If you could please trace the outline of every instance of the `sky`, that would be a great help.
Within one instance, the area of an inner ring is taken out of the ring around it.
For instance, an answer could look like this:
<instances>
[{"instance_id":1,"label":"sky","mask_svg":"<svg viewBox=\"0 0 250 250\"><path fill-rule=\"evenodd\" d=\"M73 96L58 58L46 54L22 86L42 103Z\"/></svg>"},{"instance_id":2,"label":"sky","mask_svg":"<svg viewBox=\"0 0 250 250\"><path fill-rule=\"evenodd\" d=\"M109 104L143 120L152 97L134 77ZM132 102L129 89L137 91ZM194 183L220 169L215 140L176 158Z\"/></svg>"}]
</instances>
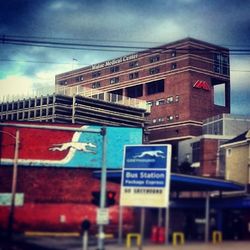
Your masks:
<instances>
[{"instance_id":1,"label":"sky","mask_svg":"<svg viewBox=\"0 0 250 250\"><path fill-rule=\"evenodd\" d=\"M152 47L164 44L188 37L192 37L201 40L226 47L232 50L243 50L242 54L232 52L230 57L231 71L231 113L238 114L250 115L250 7L250 1L246 0L94 0L0 0L0 99L15 95L29 95L35 91L43 91L48 92L53 90L55 82L55 75L61 73L132 53L138 51L140 47ZM68 46L63 48L60 44L56 46L52 43L86 44L85 47ZM31 46L30 41L42 41L51 43L44 46ZM17 44L17 40L23 40L22 45ZM124 50L121 46L130 47ZM117 50L113 46L118 46Z\"/></svg>"}]
</instances>

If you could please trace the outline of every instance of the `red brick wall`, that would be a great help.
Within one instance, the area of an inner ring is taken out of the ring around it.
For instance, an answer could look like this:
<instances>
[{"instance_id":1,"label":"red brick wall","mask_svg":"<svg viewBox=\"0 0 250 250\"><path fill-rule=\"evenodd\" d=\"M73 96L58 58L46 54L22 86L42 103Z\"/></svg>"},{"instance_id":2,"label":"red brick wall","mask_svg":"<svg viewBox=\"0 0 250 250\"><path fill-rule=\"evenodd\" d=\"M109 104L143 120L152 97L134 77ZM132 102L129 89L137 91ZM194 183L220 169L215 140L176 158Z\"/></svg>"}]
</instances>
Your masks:
<instances>
[{"instance_id":1,"label":"red brick wall","mask_svg":"<svg viewBox=\"0 0 250 250\"><path fill-rule=\"evenodd\" d=\"M24 206L16 207L15 212L15 223L14 227L19 231L31 230L60 231L76 231L80 229L80 224L85 217L89 218L93 225L93 230L96 230L96 213L97 207L91 204L92 197L91 192L100 190L100 181L92 177L92 170L88 169L51 168L32 168L19 166L18 172L17 193L24 193ZM0 176L0 193L11 192L11 187L12 167L1 167ZM112 230L117 231L118 217L118 206L110 207L110 220L111 224L108 230ZM9 206L0 206L0 228L6 228L8 219L9 210ZM133 226L133 211L129 209L124 209L124 220L127 227ZM116 200L117 205L119 201L119 184L107 183L107 190L117 191ZM60 220L61 216L65 217L65 223Z\"/></svg>"},{"instance_id":2,"label":"red brick wall","mask_svg":"<svg viewBox=\"0 0 250 250\"><path fill-rule=\"evenodd\" d=\"M201 169L200 167L201 173L199 174L206 176L216 176L216 172L217 156L218 144L218 140L214 139L202 139L201 142L201 146L200 150L201 154Z\"/></svg>"}]
</instances>

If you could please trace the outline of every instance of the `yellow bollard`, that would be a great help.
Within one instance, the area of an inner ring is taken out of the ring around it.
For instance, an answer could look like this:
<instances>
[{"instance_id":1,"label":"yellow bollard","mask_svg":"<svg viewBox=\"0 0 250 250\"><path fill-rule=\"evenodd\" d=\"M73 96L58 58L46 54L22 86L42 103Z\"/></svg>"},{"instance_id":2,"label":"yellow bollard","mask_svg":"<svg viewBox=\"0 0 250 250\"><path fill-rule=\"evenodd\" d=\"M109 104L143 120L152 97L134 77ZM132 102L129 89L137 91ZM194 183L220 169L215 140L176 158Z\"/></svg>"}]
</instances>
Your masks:
<instances>
[{"instance_id":1,"label":"yellow bollard","mask_svg":"<svg viewBox=\"0 0 250 250\"><path fill-rule=\"evenodd\" d=\"M180 245L184 245L185 240L184 233L182 232L173 232L173 246L176 246L178 243L178 237L180 240Z\"/></svg>"},{"instance_id":2,"label":"yellow bollard","mask_svg":"<svg viewBox=\"0 0 250 250\"><path fill-rule=\"evenodd\" d=\"M131 246L131 240L132 238L136 238L136 245L139 246L141 245L141 235L138 233L128 233L127 236L126 240L126 244L127 248L130 248Z\"/></svg>"},{"instance_id":3,"label":"yellow bollard","mask_svg":"<svg viewBox=\"0 0 250 250\"><path fill-rule=\"evenodd\" d=\"M212 240L213 244L220 243L222 242L222 232L220 231L213 231L212 234Z\"/></svg>"}]
</instances>

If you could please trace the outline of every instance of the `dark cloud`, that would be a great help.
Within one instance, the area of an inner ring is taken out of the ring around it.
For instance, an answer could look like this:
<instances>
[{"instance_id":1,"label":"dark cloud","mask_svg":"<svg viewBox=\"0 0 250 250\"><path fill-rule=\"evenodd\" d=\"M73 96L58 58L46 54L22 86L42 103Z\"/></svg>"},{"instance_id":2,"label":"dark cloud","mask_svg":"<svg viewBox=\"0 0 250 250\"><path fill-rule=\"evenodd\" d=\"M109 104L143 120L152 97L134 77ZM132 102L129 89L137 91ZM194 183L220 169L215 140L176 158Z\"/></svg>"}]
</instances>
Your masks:
<instances>
[{"instance_id":1,"label":"dark cloud","mask_svg":"<svg viewBox=\"0 0 250 250\"><path fill-rule=\"evenodd\" d=\"M84 42L92 44L108 44L136 46L152 46L166 43L189 36L231 48L250 47L250 17L249 13L250 1L228 0L150 0L139 1L135 0L38 0L7 0L0 2L0 35L29 37L50 38L57 42L56 38L66 38L71 40L62 39L59 41ZM60 73L71 69L72 58L77 58L80 66L92 64L119 56L128 53L122 52L88 51L45 48L0 44L0 80L11 75L22 75L35 78L39 72L52 71ZM232 98L232 102L236 101L238 93L234 88L236 82L242 91L246 90L249 73L245 72L239 75L232 72ZM236 70L244 66L245 58L233 56L231 60ZM249 91L245 91L242 103L250 102ZM34 79L36 86L40 86L39 79ZM237 59L238 64L233 62Z\"/></svg>"}]
</instances>

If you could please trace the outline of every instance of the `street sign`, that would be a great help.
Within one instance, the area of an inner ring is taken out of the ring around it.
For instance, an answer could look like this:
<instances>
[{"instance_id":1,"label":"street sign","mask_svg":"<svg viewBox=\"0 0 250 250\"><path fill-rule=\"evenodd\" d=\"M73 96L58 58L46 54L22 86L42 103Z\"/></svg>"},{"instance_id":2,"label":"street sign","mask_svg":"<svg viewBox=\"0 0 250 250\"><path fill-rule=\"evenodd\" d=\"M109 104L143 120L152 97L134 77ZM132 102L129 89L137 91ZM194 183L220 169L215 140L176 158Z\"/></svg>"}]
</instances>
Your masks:
<instances>
[{"instance_id":1,"label":"street sign","mask_svg":"<svg viewBox=\"0 0 250 250\"><path fill-rule=\"evenodd\" d=\"M171 151L171 145L166 144L162 145L141 145L125 146L124 155L124 161L122 175L120 202L121 206L150 207L167 207L169 200L170 173Z\"/></svg>"},{"instance_id":2,"label":"street sign","mask_svg":"<svg viewBox=\"0 0 250 250\"><path fill-rule=\"evenodd\" d=\"M97 211L97 224L100 225L108 225L109 223L109 209L107 208L98 208Z\"/></svg>"}]
</instances>

